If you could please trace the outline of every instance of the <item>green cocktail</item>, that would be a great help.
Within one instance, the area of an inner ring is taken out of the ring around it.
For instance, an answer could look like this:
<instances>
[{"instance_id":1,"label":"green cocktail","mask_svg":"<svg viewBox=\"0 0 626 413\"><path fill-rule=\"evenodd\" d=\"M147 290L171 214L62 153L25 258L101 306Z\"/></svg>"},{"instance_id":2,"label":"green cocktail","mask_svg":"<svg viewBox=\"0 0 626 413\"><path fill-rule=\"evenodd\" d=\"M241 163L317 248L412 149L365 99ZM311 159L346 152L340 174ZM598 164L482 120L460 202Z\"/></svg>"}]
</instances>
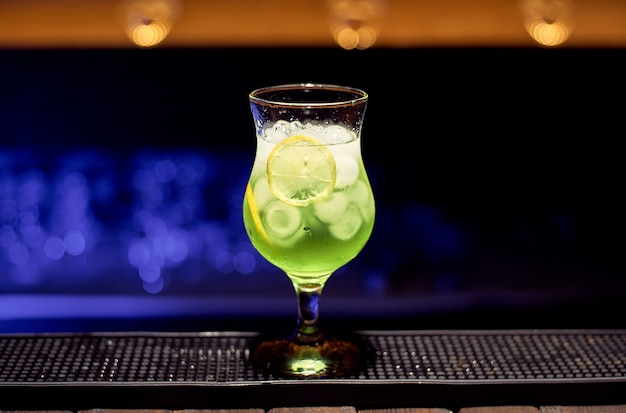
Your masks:
<instances>
[{"instance_id":1,"label":"green cocktail","mask_svg":"<svg viewBox=\"0 0 626 413\"><path fill-rule=\"evenodd\" d=\"M369 239L374 225L375 207L373 195L361 155L360 132L368 94L357 89L325 85L286 85L278 87L260 89L251 93L250 100L257 132L257 151L243 203L244 223L252 244L269 261L284 271L291 280L298 295L299 319L295 333L289 338L264 342L257 347L254 358L258 364L275 375L297 377L339 376L352 369L358 361L359 351L357 344L324 335L318 326L318 300L325 283L334 272L357 256Z\"/></svg>"}]
</instances>

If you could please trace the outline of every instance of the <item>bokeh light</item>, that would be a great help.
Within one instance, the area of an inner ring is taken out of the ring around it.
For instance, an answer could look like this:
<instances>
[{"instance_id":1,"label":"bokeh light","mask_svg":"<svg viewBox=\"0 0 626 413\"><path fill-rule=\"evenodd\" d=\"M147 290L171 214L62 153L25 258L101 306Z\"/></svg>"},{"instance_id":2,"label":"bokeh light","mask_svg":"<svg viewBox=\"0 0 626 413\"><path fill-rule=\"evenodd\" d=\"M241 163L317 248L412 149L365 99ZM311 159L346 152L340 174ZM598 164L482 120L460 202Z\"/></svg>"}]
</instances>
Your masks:
<instances>
[{"instance_id":1,"label":"bokeh light","mask_svg":"<svg viewBox=\"0 0 626 413\"><path fill-rule=\"evenodd\" d=\"M334 40L341 47L348 50L355 49L364 50L374 45L378 37L387 9L387 4L386 0L328 0L327 3L330 29Z\"/></svg>"},{"instance_id":2,"label":"bokeh light","mask_svg":"<svg viewBox=\"0 0 626 413\"><path fill-rule=\"evenodd\" d=\"M534 41L544 47L557 47L563 45L573 33L575 24L575 19L573 5L570 0L521 0L520 5L524 27Z\"/></svg>"},{"instance_id":3,"label":"bokeh light","mask_svg":"<svg viewBox=\"0 0 626 413\"><path fill-rule=\"evenodd\" d=\"M172 28L174 23L180 12L181 6L177 0L128 0L122 2L119 8L125 31L132 42L138 46L147 48L156 46L163 42L169 34Z\"/></svg>"}]
</instances>

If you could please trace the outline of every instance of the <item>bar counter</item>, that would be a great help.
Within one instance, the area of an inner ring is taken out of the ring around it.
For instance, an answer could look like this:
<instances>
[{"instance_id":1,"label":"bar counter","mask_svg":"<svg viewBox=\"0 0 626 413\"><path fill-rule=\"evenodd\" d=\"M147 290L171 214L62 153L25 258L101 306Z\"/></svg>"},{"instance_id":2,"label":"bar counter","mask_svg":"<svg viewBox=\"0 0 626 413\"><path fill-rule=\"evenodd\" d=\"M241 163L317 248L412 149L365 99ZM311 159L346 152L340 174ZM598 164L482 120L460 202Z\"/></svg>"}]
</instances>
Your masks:
<instances>
[{"instance_id":1,"label":"bar counter","mask_svg":"<svg viewBox=\"0 0 626 413\"><path fill-rule=\"evenodd\" d=\"M276 378L250 364L250 347L262 334L253 332L157 333L153 332L0 334L0 411L50 411L102 413L119 410L161 413L173 411L196 411L294 413L305 411L316 413L425 413L456 412L460 413L541 412L624 412L626 403L626 330L456 330L404 331L361 331L353 333L364 349L364 362L357 370L342 378L299 380Z\"/></svg>"}]
</instances>

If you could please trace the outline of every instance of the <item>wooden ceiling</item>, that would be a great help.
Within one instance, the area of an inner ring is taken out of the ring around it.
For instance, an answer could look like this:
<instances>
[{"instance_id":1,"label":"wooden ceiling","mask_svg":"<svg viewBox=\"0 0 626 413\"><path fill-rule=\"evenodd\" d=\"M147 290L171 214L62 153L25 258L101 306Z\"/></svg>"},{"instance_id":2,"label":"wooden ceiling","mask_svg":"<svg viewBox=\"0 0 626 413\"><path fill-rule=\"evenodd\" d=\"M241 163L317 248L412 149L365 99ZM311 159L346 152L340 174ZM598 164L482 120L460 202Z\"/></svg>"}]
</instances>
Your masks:
<instances>
[{"instance_id":1,"label":"wooden ceiling","mask_svg":"<svg viewBox=\"0 0 626 413\"><path fill-rule=\"evenodd\" d=\"M158 9L166 3L171 20L167 35L158 47L333 47L337 45L331 26L343 20L352 25L370 25L375 33L368 47L525 47L537 45L524 26L526 16L523 1L550 3L555 8L567 3L570 34L561 46L568 47L626 48L626 0L494 0L121 0L0 0L0 48L124 48L137 47L125 29L130 8L142 5ZM340 17L332 16L333 10L340 13ZM161 5L148 4L155 1Z\"/></svg>"}]
</instances>

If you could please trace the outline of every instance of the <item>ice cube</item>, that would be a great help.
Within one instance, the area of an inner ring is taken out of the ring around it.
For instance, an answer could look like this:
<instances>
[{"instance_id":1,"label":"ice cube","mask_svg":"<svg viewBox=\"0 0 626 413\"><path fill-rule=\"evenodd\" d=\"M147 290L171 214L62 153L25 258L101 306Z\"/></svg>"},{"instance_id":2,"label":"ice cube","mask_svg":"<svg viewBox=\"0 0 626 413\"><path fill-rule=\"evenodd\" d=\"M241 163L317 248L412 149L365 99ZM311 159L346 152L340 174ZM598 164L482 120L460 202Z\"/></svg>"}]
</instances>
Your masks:
<instances>
[{"instance_id":1,"label":"ice cube","mask_svg":"<svg viewBox=\"0 0 626 413\"><path fill-rule=\"evenodd\" d=\"M276 199L271 192L268 181L265 177L260 177L254 184L253 189L253 193L257 208L257 209L261 210L271 201Z\"/></svg>"},{"instance_id":2,"label":"ice cube","mask_svg":"<svg viewBox=\"0 0 626 413\"><path fill-rule=\"evenodd\" d=\"M257 145L255 159L255 164L260 164L254 166L261 166L262 170L265 169L265 165L267 161L269 155L276 145L267 141L263 139L257 139Z\"/></svg>"},{"instance_id":3,"label":"ice cube","mask_svg":"<svg viewBox=\"0 0 626 413\"><path fill-rule=\"evenodd\" d=\"M349 202L346 194L341 192L334 192L327 198L324 201L314 204L314 215L323 222L329 224L337 222L344 214Z\"/></svg>"},{"instance_id":4,"label":"ice cube","mask_svg":"<svg viewBox=\"0 0 626 413\"><path fill-rule=\"evenodd\" d=\"M335 156L336 168L336 178L335 187L340 189L354 184L358 178L359 174L359 167L357 162L354 158L347 156L343 155Z\"/></svg>"},{"instance_id":5,"label":"ice cube","mask_svg":"<svg viewBox=\"0 0 626 413\"><path fill-rule=\"evenodd\" d=\"M278 143L289 136L291 132L291 126L289 122L283 120L279 120L264 131L265 137L266 140L274 143Z\"/></svg>"},{"instance_id":6,"label":"ice cube","mask_svg":"<svg viewBox=\"0 0 626 413\"><path fill-rule=\"evenodd\" d=\"M291 136L300 135L304 135L319 141L321 141L322 135L320 127L312 124L308 123L303 125L299 123L300 127L292 129Z\"/></svg>"},{"instance_id":7,"label":"ice cube","mask_svg":"<svg viewBox=\"0 0 626 413\"><path fill-rule=\"evenodd\" d=\"M277 200L269 203L263 211L262 209L263 222L268 233L273 234L281 238L285 238L289 237L295 233L301 228L302 218L300 210L296 207L285 204L282 202Z\"/></svg>"},{"instance_id":8,"label":"ice cube","mask_svg":"<svg viewBox=\"0 0 626 413\"><path fill-rule=\"evenodd\" d=\"M352 158L356 160L361 157L360 145L360 141L354 141L343 144L337 144L328 146L334 156L347 156Z\"/></svg>"},{"instance_id":9,"label":"ice cube","mask_svg":"<svg viewBox=\"0 0 626 413\"><path fill-rule=\"evenodd\" d=\"M346 190L348 194L350 201L359 206L366 206L370 201L370 190L365 182L361 181L356 181L351 187Z\"/></svg>"},{"instance_id":10,"label":"ice cube","mask_svg":"<svg viewBox=\"0 0 626 413\"><path fill-rule=\"evenodd\" d=\"M339 125L330 125L324 129L322 141L327 144L331 144L346 143L355 140L356 137L355 134L344 127Z\"/></svg>"},{"instance_id":11,"label":"ice cube","mask_svg":"<svg viewBox=\"0 0 626 413\"><path fill-rule=\"evenodd\" d=\"M371 202L371 191L365 182L361 181L357 181L353 186L346 189L346 192L350 201L354 205L356 205L362 216L369 221L369 217L373 216L373 212L372 208L375 206Z\"/></svg>"},{"instance_id":12,"label":"ice cube","mask_svg":"<svg viewBox=\"0 0 626 413\"><path fill-rule=\"evenodd\" d=\"M305 126L299 120L295 120L290 123L289 124L289 128L290 134L293 134L293 132L296 132L301 130L305 128Z\"/></svg>"},{"instance_id":13,"label":"ice cube","mask_svg":"<svg viewBox=\"0 0 626 413\"><path fill-rule=\"evenodd\" d=\"M329 226L329 230L334 237L340 240L344 241L349 239L355 235L361 226L362 220L361 214L356 206L351 204L337 222Z\"/></svg>"}]
</instances>

